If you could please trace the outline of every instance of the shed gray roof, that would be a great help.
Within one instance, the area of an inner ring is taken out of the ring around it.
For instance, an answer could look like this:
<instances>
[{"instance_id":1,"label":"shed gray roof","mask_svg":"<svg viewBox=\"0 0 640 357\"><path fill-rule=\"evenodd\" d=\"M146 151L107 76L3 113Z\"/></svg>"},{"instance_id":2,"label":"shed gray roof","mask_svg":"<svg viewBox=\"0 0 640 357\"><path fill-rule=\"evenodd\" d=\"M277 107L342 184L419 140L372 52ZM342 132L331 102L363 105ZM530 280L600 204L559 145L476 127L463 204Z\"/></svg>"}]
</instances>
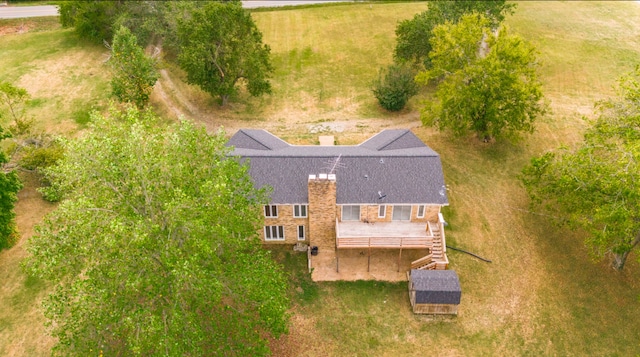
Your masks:
<instances>
[{"instance_id":1,"label":"shed gray roof","mask_svg":"<svg viewBox=\"0 0 640 357\"><path fill-rule=\"evenodd\" d=\"M415 298L415 303L424 304L459 304L461 299L461 290L458 277L455 271L451 270L420 270L412 269L410 275L411 282L416 293Z\"/></svg>"},{"instance_id":2,"label":"shed gray roof","mask_svg":"<svg viewBox=\"0 0 640 357\"><path fill-rule=\"evenodd\" d=\"M440 159L439 155L408 130L385 130L359 145L351 146L307 146L291 145L264 130L241 129L226 144L235 148L230 154L250 160L250 174L258 188L267 185L273 187L271 199L273 204L299 204L308 203L308 191L307 186L308 176L314 174L329 173L336 160L337 204L431 204L444 205L448 204ZM381 201L378 192L386 195Z\"/></svg>"}]
</instances>

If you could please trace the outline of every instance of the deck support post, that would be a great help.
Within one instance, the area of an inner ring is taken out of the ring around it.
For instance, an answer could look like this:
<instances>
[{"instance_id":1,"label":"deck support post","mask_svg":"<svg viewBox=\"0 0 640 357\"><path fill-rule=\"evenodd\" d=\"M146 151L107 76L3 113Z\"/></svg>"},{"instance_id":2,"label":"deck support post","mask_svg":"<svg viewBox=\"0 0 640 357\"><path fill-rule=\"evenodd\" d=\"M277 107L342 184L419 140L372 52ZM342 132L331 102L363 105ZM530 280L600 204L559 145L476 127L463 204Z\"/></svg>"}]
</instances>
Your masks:
<instances>
[{"instance_id":1,"label":"deck support post","mask_svg":"<svg viewBox=\"0 0 640 357\"><path fill-rule=\"evenodd\" d=\"M370 262L371 252L371 248L369 244L368 253L368 263L367 272L370 272Z\"/></svg>"},{"instance_id":2,"label":"deck support post","mask_svg":"<svg viewBox=\"0 0 640 357\"><path fill-rule=\"evenodd\" d=\"M401 260L402 252L402 247L401 245L400 249L398 261L397 268L397 272L399 272Z\"/></svg>"},{"instance_id":3,"label":"deck support post","mask_svg":"<svg viewBox=\"0 0 640 357\"><path fill-rule=\"evenodd\" d=\"M336 258L336 272L339 273L339 251L337 247L337 245L335 250Z\"/></svg>"}]
</instances>

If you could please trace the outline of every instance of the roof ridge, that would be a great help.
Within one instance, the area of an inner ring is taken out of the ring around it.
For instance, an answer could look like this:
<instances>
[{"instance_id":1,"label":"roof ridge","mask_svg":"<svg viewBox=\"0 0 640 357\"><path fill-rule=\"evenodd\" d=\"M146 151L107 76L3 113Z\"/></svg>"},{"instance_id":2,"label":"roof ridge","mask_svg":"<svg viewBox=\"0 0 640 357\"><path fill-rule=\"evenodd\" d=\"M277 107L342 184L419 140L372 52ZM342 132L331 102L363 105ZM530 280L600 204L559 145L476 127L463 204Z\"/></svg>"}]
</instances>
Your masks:
<instances>
[{"instance_id":1,"label":"roof ridge","mask_svg":"<svg viewBox=\"0 0 640 357\"><path fill-rule=\"evenodd\" d=\"M240 129L243 133L266 149L270 151L281 148L279 147L268 145L269 143L264 141L257 135L251 135L252 132L269 135L269 139L273 139L277 140L279 144L283 144L285 148L286 147L291 147L292 145L283 140L277 136L264 129Z\"/></svg>"},{"instance_id":2,"label":"roof ridge","mask_svg":"<svg viewBox=\"0 0 640 357\"><path fill-rule=\"evenodd\" d=\"M245 129L238 130L248 137L258 144L263 147L267 150L272 150L271 148L266 145L261 141L249 133L249 130Z\"/></svg>"},{"instance_id":3,"label":"roof ridge","mask_svg":"<svg viewBox=\"0 0 640 357\"><path fill-rule=\"evenodd\" d=\"M401 134L390 140L388 142L383 144L379 147L376 149L379 151L385 150L385 148L389 146L403 137L409 132L411 132L407 129L395 129L402 132L401 133Z\"/></svg>"}]
</instances>

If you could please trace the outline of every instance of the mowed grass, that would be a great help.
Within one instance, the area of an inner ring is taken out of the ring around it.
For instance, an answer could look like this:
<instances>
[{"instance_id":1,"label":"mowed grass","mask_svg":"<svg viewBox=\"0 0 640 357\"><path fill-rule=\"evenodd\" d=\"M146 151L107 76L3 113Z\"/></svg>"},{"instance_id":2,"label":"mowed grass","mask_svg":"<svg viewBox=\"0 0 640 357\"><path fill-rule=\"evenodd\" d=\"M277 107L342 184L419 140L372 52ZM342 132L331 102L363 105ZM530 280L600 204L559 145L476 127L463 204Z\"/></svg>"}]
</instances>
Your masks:
<instances>
[{"instance_id":1,"label":"mowed grass","mask_svg":"<svg viewBox=\"0 0 640 357\"><path fill-rule=\"evenodd\" d=\"M634 2L519 2L516 14L506 20L510 28L536 44L540 52L541 75L552 112L540 121L537 132L516 144L502 143L486 145L473 138L454 139L425 127L413 131L442 156L450 203L443 213L450 224L446 231L448 244L474 252L494 261L488 264L454 251L448 251L451 266L460 276L463 295L458 317L417 317L410 312L406 285L377 282L310 283L304 275L305 257L287 252L275 252L292 276L293 315L290 334L273 343L275 356L484 356L554 355L559 356L609 355L632 356L640 354L639 266L636 253L631 255L624 272L614 272L606 261L594 263L587 254L581 233L554 227L542 212L532 212L517 176L530 157L563 144L571 145L580 139L585 125L581 117L593 115L593 102L614 94L612 88L617 78L640 62L640 5ZM426 9L425 3L374 3L253 13L255 19L272 49L274 63L273 96L257 99L241 98L241 104L225 110L207 107L211 100L196 100L200 110L239 120L248 127L261 127L270 123L249 118L282 118L283 134L289 125L301 120L380 119L393 123L397 117L378 110L368 85L381 66L391 63L396 23ZM43 114L42 125L60 125L72 135L78 127L70 107L104 106L107 90L102 47L82 45L68 30L54 30L42 38L39 33L0 37L0 78L27 84L48 107L32 109ZM30 281L19 270L19 261L25 253L22 244L0 254L0 271L7 280L0 292L0 355L44 355L52 342L43 336L37 301L46 290L42 282ZM354 143L380 130L371 120L357 130L334 133L340 143ZM40 218L30 212L51 209L45 205L22 207L18 212L26 227ZM24 60L4 55L16 47ZM310 133L287 133L289 139L306 136ZM39 86L47 78L62 85ZM67 64L44 75L44 68L56 69L59 61ZM414 111L420 106L418 97L410 102Z\"/></svg>"},{"instance_id":2,"label":"mowed grass","mask_svg":"<svg viewBox=\"0 0 640 357\"><path fill-rule=\"evenodd\" d=\"M271 46L275 68L273 103L277 109L286 108L304 112L315 110L330 116L335 112L348 113L358 117L381 116L371 92L371 82L377 77L379 69L391 63L393 49L395 45L395 29L398 21L410 18L426 9L426 3L380 4L373 3L344 6L332 6L294 10L253 13L253 17L263 32L265 42Z\"/></svg>"}]
</instances>

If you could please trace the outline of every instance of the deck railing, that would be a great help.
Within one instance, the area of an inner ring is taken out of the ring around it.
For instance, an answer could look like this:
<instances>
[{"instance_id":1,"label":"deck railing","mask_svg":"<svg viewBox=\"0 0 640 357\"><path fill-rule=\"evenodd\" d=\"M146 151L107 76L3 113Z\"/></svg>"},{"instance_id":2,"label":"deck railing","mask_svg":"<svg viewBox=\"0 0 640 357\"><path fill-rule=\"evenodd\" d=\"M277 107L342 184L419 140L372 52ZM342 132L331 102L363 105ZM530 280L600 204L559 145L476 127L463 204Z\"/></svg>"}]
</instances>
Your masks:
<instances>
[{"instance_id":1,"label":"deck railing","mask_svg":"<svg viewBox=\"0 0 640 357\"><path fill-rule=\"evenodd\" d=\"M337 247L340 248L406 248L410 249L427 248L431 246L432 239L424 237L341 237L337 239Z\"/></svg>"},{"instance_id":2,"label":"deck railing","mask_svg":"<svg viewBox=\"0 0 640 357\"><path fill-rule=\"evenodd\" d=\"M429 225L427 224L426 232L424 236L415 237L399 236L364 237L360 236L345 236L341 234L338 220L336 220L336 244L337 248L390 248L397 249L401 248L412 249L417 249L430 248L433 243L434 236Z\"/></svg>"}]
</instances>

